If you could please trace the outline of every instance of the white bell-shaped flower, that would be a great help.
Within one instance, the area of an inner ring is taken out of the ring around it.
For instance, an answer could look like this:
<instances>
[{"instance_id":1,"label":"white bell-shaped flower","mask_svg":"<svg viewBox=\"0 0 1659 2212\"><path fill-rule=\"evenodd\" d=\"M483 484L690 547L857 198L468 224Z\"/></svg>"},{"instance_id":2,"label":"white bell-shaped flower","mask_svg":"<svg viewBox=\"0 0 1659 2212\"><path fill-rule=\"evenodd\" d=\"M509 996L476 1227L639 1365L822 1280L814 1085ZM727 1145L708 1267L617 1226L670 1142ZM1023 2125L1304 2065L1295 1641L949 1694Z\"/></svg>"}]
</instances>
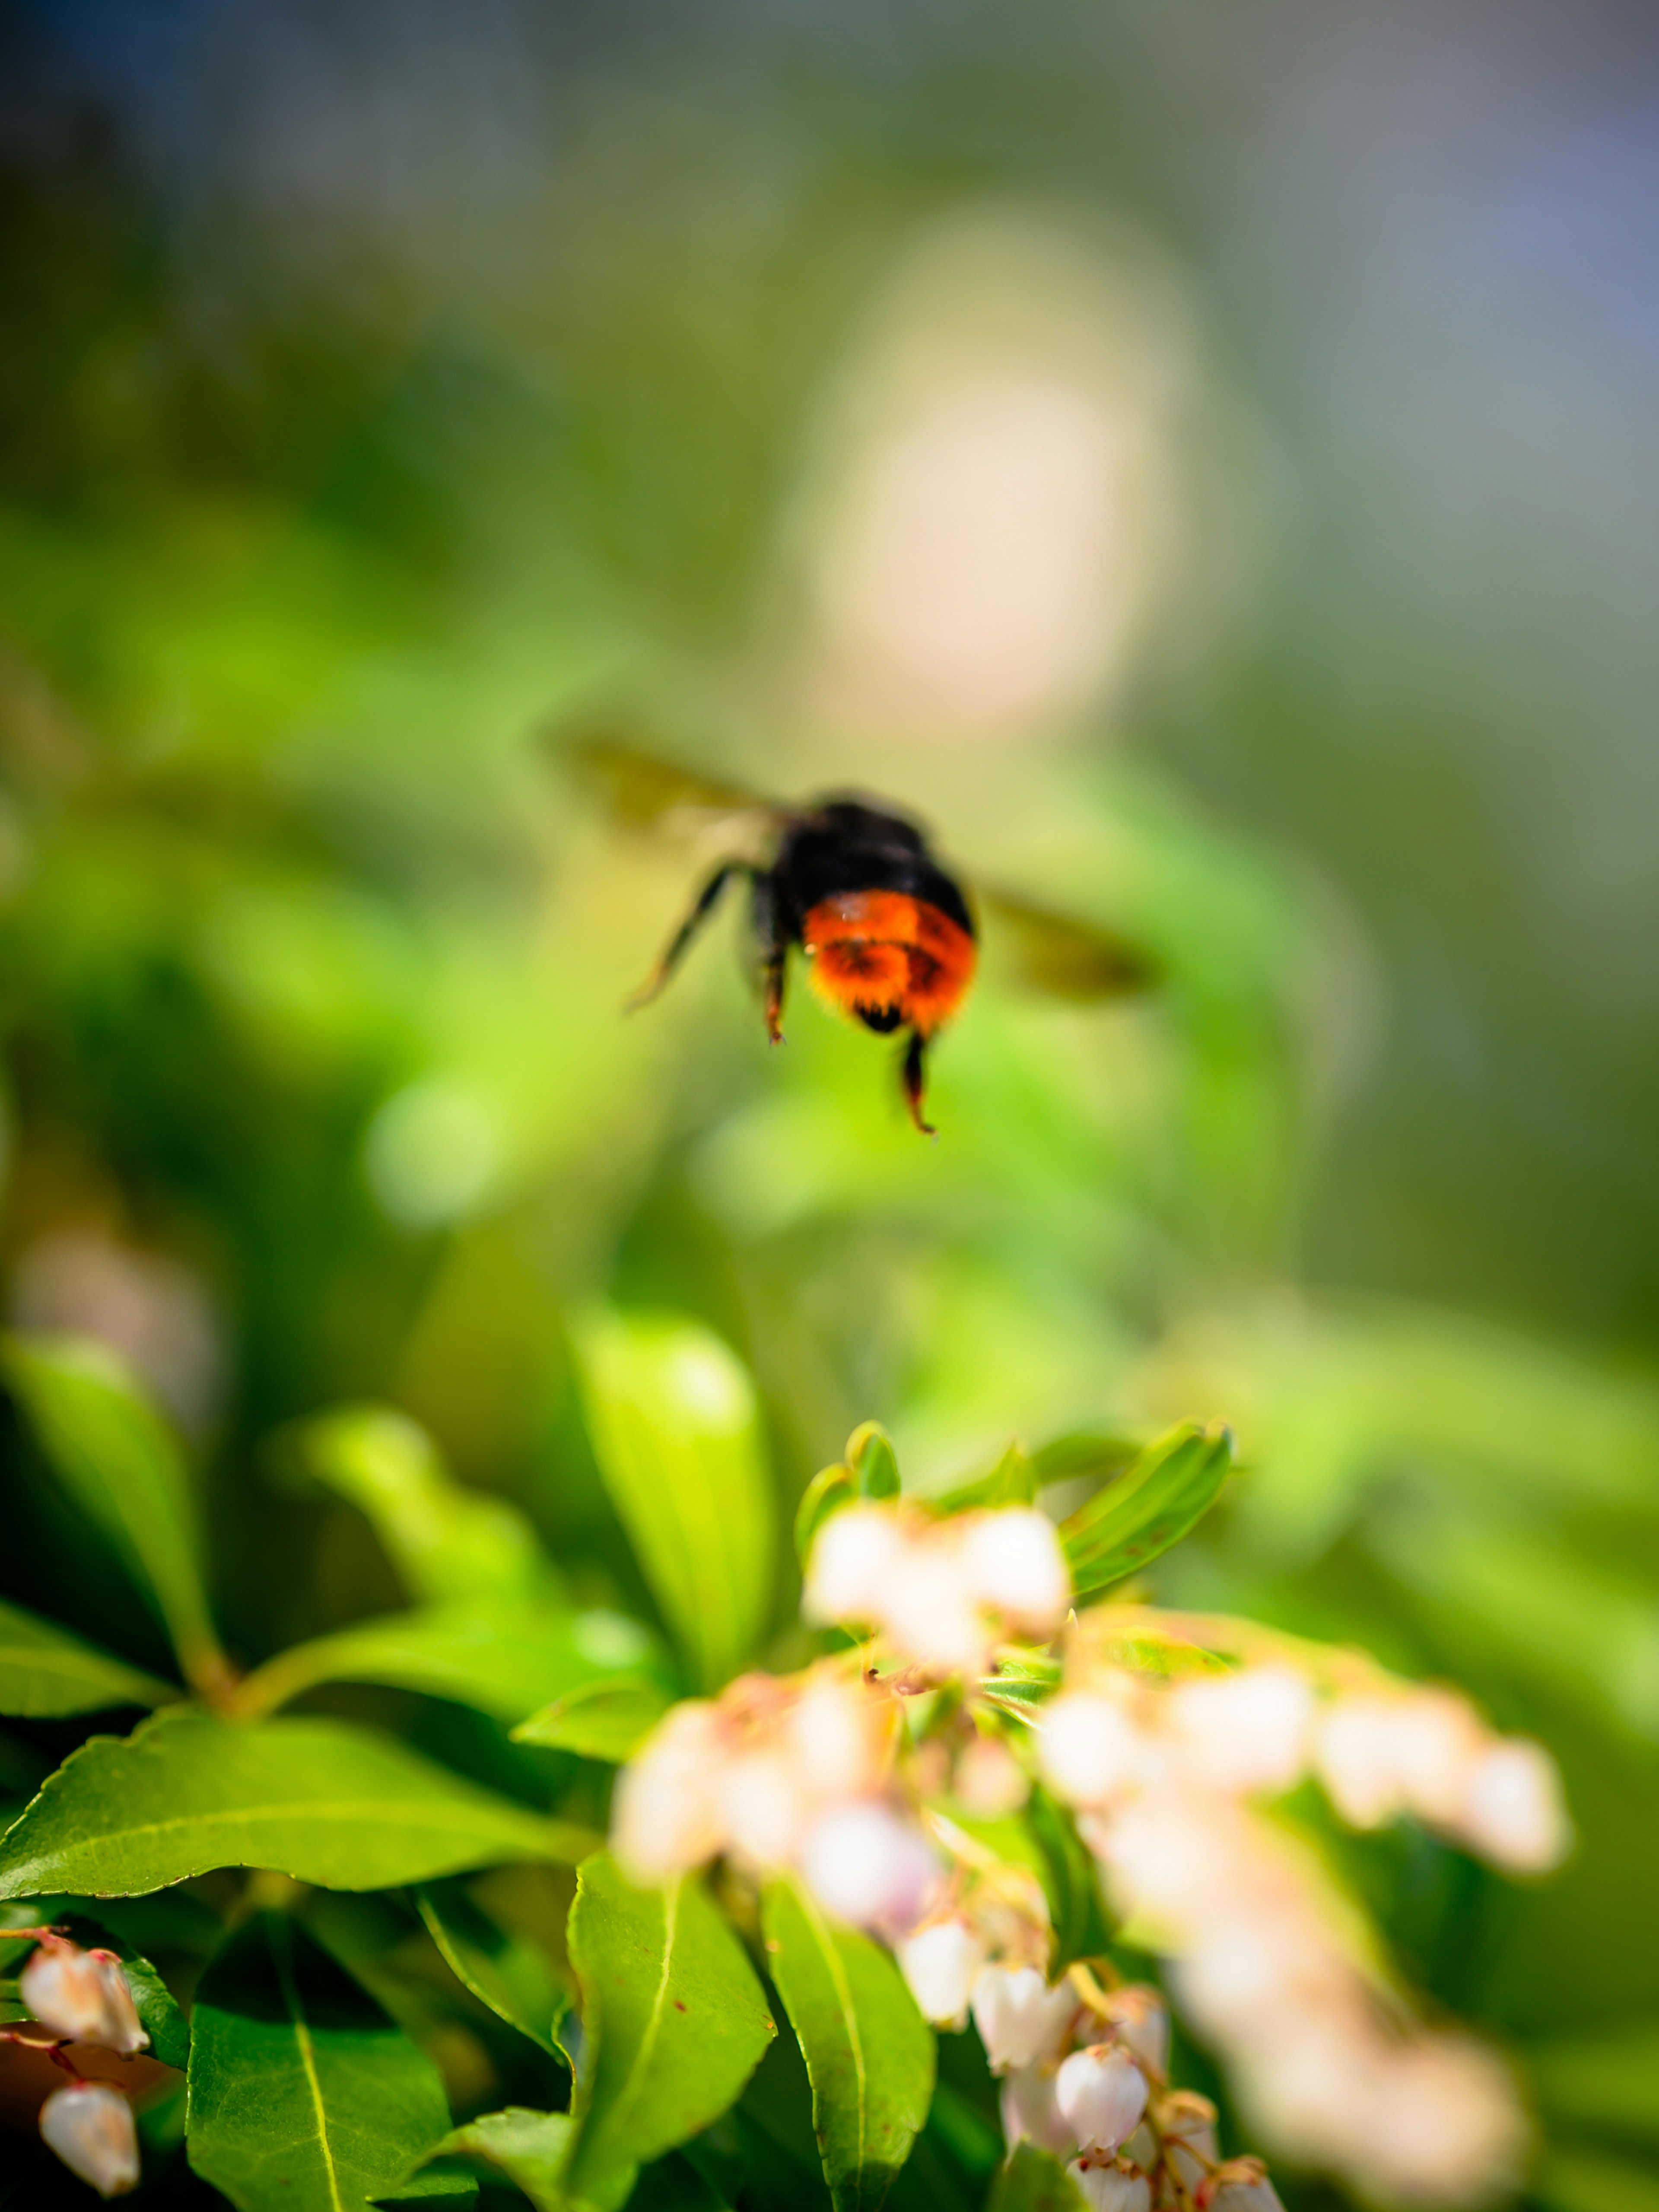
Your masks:
<instances>
[{"instance_id":1,"label":"white bell-shaped flower","mask_svg":"<svg viewBox=\"0 0 1659 2212\"><path fill-rule=\"evenodd\" d=\"M1152 2203L1151 2183L1146 2175L1127 2172L1110 2160L1085 2156L1072 2160L1066 2170L1091 2212L1149 2212Z\"/></svg>"},{"instance_id":2,"label":"white bell-shaped flower","mask_svg":"<svg viewBox=\"0 0 1659 2212\"><path fill-rule=\"evenodd\" d=\"M884 1617L893 1589L903 1574L908 1547L895 1511L879 1504L866 1503L846 1506L821 1528L813 1541L807 1565L801 1607L805 1619L825 1625L850 1621L874 1622Z\"/></svg>"},{"instance_id":3,"label":"white bell-shaped flower","mask_svg":"<svg viewBox=\"0 0 1659 2212\"><path fill-rule=\"evenodd\" d=\"M69 2169L106 2199L135 2189L141 2176L136 2127L131 2106L119 2090L104 2081L77 2081L48 2095L40 2111L39 2127L43 2140Z\"/></svg>"},{"instance_id":4,"label":"white bell-shaped flower","mask_svg":"<svg viewBox=\"0 0 1659 2212\"><path fill-rule=\"evenodd\" d=\"M1161 2077L1168 2073L1170 2028L1168 2009L1158 1990L1142 1984L1128 1984L1108 1994L1107 2015L1114 2025L1117 2039L1147 2071Z\"/></svg>"},{"instance_id":5,"label":"white bell-shaped flower","mask_svg":"<svg viewBox=\"0 0 1659 2212\"><path fill-rule=\"evenodd\" d=\"M932 1905L942 1875L939 1858L919 1830L884 1803L866 1802L834 1808L817 1820L807 1833L800 1856L800 1867L810 1887L826 1908L853 1924L895 1936L913 1928Z\"/></svg>"},{"instance_id":6,"label":"white bell-shaped flower","mask_svg":"<svg viewBox=\"0 0 1659 2212\"><path fill-rule=\"evenodd\" d=\"M1231 1674L1199 1677L1180 1683L1168 1695L1168 1719L1188 1774L1204 1786L1235 1794L1285 1792L1301 1778L1307 1759L1314 1706L1312 1692L1304 1678L1285 1666L1249 1668Z\"/></svg>"},{"instance_id":7,"label":"white bell-shaped flower","mask_svg":"<svg viewBox=\"0 0 1659 2212\"><path fill-rule=\"evenodd\" d=\"M1208 2212L1285 2212L1282 2202L1259 2160L1247 2157L1231 2160L1218 2170L1212 2195L1206 2200Z\"/></svg>"},{"instance_id":8,"label":"white bell-shaped flower","mask_svg":"<svg viewBox=\"0 0 1659 2212\"><path fill-rule=\"evenodd\" d=\"M1061 2063L1056 2075L1056 2100L1082 2151L1104 2154L1115 2152L1134 2130L1147 2106L1149 2089L1146 2075L1124 2051L1115 2046L1097 2045L1073 2053Z\"/></svg>"},{"instance_id":9,"label":"white bell-shaped flower","mask_svg":"<svg viewBox=\"0 0 1659 2212\"><path fill-rule=\"evenodd\" d=\"M1475 1850L1508 1869L1522 1873L1542 1872L1558 1864L1570 1846L1572 1829L1563 1802L1558 1772L1549 1755L1537 1744L1517 1737L1493 1743L1476 1759L1468 1775L1458 1826L1462 1836Z\"/></svg>"},{"instance_id":10,"label":"white bell-shaped flower","mask_svg":"<svg viewBox=\"0 0 1659 2212\"><path fill-rule=\"evenodd\" d=\"M930 1923L896 1945L896 1956L922 2016L936 2025L957 2029L965 2025L973 1980L984 1962L983 1947L972 1929L958 1916Z\"/></svg>"},{"instance_id":11,"label":"white bell-shaped flower","mask_svg":"<svg viewBox=\"0 0 1659 2212\"><path fill-rule=\"evenodd\" d=\"M988 1511L974 1517L963 1532L961 1546L962 1567L971 1591L979 1601L1000 1612L1011 1626L1036 1632L1051 1631L1063 1620L1071 1595L1070 1577L1056 1529L1047 1516L1034 1506Z\"/></svg>"},{"instance_id":12,"label":"white bell-shaped flower","mask_svg":"<svg viewBox=\"0 0 1659 2212\"><path fill-rule=\"evenodd\" d=\"M1058 1796L1073 1806L1102 1806L1139 1780L1146 1757L1142 1733L1120 1704L1091 1691L1065 1691L1049 1704L1041 1718L1038 1753L1043 1776Z\"/></svg>"},{"instance_id":13,"label":"white bell-shaped flower","mask_svg":"<svg viewBox=\"0 0 1659 2212\"><path fill-rule=\"evenodd\" d=\"M35 2019L66 2041L98 2046L128 2057L147 2047L149 2040L139 2021L131 1992L118 1960L109 1950L86 1950L60 1937L46 1936L32 1955L20 1978L20 1996Z\"/></svg>"},{"instance_id":14,"label":"white bell-shaped flower","mask_svg":"<svg viewBox=\"0 0 1659 2212\"><path fill-rule=\"evenodd\" d=\"M1079 2005L1071 1985L1064 1981L1050 1989L1042 1974L1031 1966L1015 1968L993 1965L983 1968L975 1979L970 1996L973 2015L990 2065L996 2072L1028 2066L1055 2054Z\"/></svg>"},{"instance_id":15,"label":"white bell-shaped flower","mask_svg":"<svg viewBox=\"0 0 1659 2212\"><path fill-rule=\"evenodd\" d=\"M1001 2084L1000 2107L1005 2135L1011 2153L1022 2140L1030 2140L1040 2148L1061 2156L1069 2156L1076 2148L1075 2138L1056 2101L1054 2075L1046 2068L1034 2065L1018 2068L1007 2073Z\"/></svg>"},{"instance_id":16,"label":"white bell-shaped flower","mask_svg":"<svg viewBox=\"0 0 1659 2212\"><path fill-rule=\"evenodd\" d=\"M1165 2157L1176 2179L1189 2191L1195 2191L1219 2160L1216 2107L1210 2100L1192 2091L1176 2090L1160 2100L1155 2115L1164 2142Z\"/></svg>"}]
</instances>

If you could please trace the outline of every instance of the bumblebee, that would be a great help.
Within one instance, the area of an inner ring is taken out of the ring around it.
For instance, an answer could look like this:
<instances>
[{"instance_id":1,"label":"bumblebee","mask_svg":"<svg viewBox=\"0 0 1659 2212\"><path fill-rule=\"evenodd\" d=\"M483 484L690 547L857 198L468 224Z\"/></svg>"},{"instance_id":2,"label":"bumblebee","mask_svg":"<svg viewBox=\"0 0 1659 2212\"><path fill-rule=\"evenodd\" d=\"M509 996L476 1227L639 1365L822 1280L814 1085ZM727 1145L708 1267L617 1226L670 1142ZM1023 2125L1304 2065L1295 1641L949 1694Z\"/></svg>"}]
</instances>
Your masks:
<instances>
[{"instance_id":1,"label":"bumblebee","mask_svg":"<svg viewBox=\"0 0 1659 2212\"><path fill-rule=\"evenodd\" d=\"M626 1003L631 1010L649 1004L663 989L732 882L746 879L750 895L752 938L769 1040L780 1043L790 951L805 957L813 989L833 1011L881 1036L908 1031L900 1062L900 1083L911 1120L922 1134L936 1134L924 1114L927 1049L939 1030L960 1009L975 979L980 945L975 915L961 882L937 858L921 826L869 795L831 794L790 806L658 759L606 734L568 740L560 750L620 818L639 828L709 815L728 820L734 840L743 817L759 830L758 849L722 857L706 877L648 977ZM980 896L1015 940L1026 980L1054 994L1082 1000L1117 996L1154 981L1154 964L1142 951L1109 932L1006 891L981 887Z\"/></svg>"}]
</instances>

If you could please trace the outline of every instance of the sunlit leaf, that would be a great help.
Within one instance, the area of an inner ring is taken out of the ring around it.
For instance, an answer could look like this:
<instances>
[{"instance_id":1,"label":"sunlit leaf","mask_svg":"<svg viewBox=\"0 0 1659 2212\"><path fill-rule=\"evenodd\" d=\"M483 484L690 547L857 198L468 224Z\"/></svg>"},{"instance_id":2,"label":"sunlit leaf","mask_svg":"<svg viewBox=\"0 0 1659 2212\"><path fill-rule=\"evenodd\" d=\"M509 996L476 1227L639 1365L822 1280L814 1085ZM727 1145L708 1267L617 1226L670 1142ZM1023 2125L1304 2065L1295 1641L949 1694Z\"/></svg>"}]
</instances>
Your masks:
<instances>
[{"instance_id":1,"label":"sunlit leaf","mask_svg":"<svg viewBox=\"0 0 1659 2212\"><path fill-rule=\"evenodd\" d=\"M504 1602L515 1596L543 1601L559 1597L562 1585L529 1520L509 1501L463 1487L450 1477L428 1434L407 1417L389 1408L368 1406L343 1408L307 1424L299 1435L303 1462L314 1477L360 1510L369 1519L409 1595L418 1600Z\"/></svg>"},{"instance_id":2,"label":"sunlit leaf","mask_svg":"<svg viewBox=\"0 0 1659 2212\"><path fill-rule=\"evenodd\" d=\"M27 1717L63 1716L137 1705L153 1705L179 1696L178 1691L106 1654L62 1628L10 1604L0 1601L0 1713Z\"/></svg>"},{"instance_id":3,"label":"sunlit leaf","mask_svg":"<svg viewBox=\"0 0 1659 2212\"><path fill-rule=\"evenodd\" d=\"M762 1909L769 1966L799 2044L812 2087L814 2127L836 2212L877 2212L927 2118L934 2084L935 2042L890 1954L860 1933L829 1922L806 1889L792 1878L768 1884Z\"/></svg>"},{"instance_id":4,"label":"sunlit leaf","mask_svg":"<svg viewBox=\"0 0 1659 2212\"><path fill-rule=\"evenodd\" d=\"M557 1698L511 1731L514 1741L568 1750L579 1755L619 1764L630 1758L667 1708L669 1701L662 1688L647 1676L633 1674L589 1681Z\"/></svg>"},{"instance_id":5,"label":"sunlit leaf","mask_svg":"<svg viewBox=\"0 0 1659 2212\"><path fill-rule=\"evenodd\" d=\"M283 1720L239 1726L190 1709L173 1708L146 1722L126 1741L97 1736L70 1755L0 1842L0 1898L67 1891L124 1895L155 1889L216 1867L241 1865L271 1868L320 1885L353 1890L387 1887L504 1861L580 1857L595 1841L586 1832L532 1814L456 1777L384 1736L338 1721Z\"/></svg>"},{"instance_id":6,"label":"sunlit leaf","mask_svg":"<svg viewBox=\"0 0 1659 2212\"><path fill-rule=\"evenodd\" d=\"M509 2107L478 2117L445 2136L430 2155L438 2163L410 2178L395 2195L385 2194L377 2200L380 2204L401 2206L417 2203L417 2185L424 2179L429 2185L448 2161L459 2159L484 2163L501 2171L540 2212L568 2212L569 2201L562 2191L560 2177L568 2150L573 2120L568 2113L540 2112L523 2107Z\"/></svg>"},{"instance_id":7,"label":"sunlit leaf","mask_svg":"<svg viewBox=\"0 0 1659 2212\"><path fill-rule=\"evenodd\" d=\"M450 2121L442 2082L434 2067L351 1978L295 1923L269 1912L250 1921L210 1966L197 1995L189 2073L187 2152L193 2169L230 2198L240 2212L341 2212L395 2185L445 2134Z\"/></svg>"},{"instance_id":8,"label":"sunlit leaf","mask_svg":"<svg viewBox=\"0 0 1659 2212\"><path fill-rule=\"evenodd\" d=\"M798 1507L792 1532L798 1558L804 1565L818 1532L835 1513L855 1501L860 1493L852 1470L843 1462L836 1462L820 1470L809 1483Z\"/></svg>"},{"instance_id":9,"label":"sunlit leaf","mask_svg":"<svg viewBox=\"0 0 1659 2212\"><path fill-rule=\"evenodd\" d=\"M1086 2212L1086 2201L1060 2159L1026 2141L1021 2142L997 2174L987 2202L987 2212Z\"/></svg>"},{"instance_id":10,"label":"sunlit leaf","mask_svg":"<svg viewBox=\"0 0 1659 2212\"><path fill-rule=\"evenodd\" d=\"M440 1952L459 1980L494 2012L553 2057L563 2057L553 2030L569 2004L571 1994L541 1948L520 1932L504 1929L480 1906L460 1882L453 1881L422 1887L416 1898L421 1917Z\"/></svg>"},{"instance_id":11,"label":"sunlit leaf","mask_svg":"<svg viewBox=\"0 0 1659 2212\"><path fill-rule=\"evenodd\" d=\"M1185 1535L1215 1500L1231 1464L1231 1438L1224 1427L1182 1424L1151 1444L1134 1461L1061 1525L1060 1533L1077 1596L1083 1597L1145 1567Z\"/></svg>"},{"instance_id":12,"label":"sunlit leaf","mask_svg":"<svg viewBox=\"0 0 1659 2212\"><path fill-rule=\"evenodd\" d=\"M24 1411L57 1474L81 1506L107 1534L166 1626L187 1680L200 1686L216 1686L226 1672L202 1577L200 1531L187 1469L172 1433L104 1348L78 1342L8 1340L0 1349L0 1371Z\"/></svg>"},{"instance_id":13,"label":"sunlit leaf","mask_svg":"<svg viewBox=\"0 0 1659 2212\"><path fill-rule=\"evenodd\" d=\"M882 1501L899 1495L901 1482L895 1450L889 1435L878 1422L864 1422L848 1438L844 1456L860 1497Z\"/></svg>"},{"instance_id":14,"label":"sunlit leaf","mask_svg":"<svg viewBox=\"0 0 1659 2212\"><path fill-rule=\"evenodd\" d=\"M748 1656L768 1614L773 1577L774 1510L754 1388L745 1370L720 1340L692 1322L613 1314L594 1316L576 1335L578 1365L589 1430L602 1474L647 1578L701 1686L718 1687Z\"/></svg>"},{"instance_id":15,"label":"sunlit leaf","mask_svg":"<svg viewBox=\"0 0 1659 2212\"><path fill-rule=\"evenodd\" d=\"M509 1598L490 1607L476 1602L422 1608L372 1620L287 1650L243 1680L232 1699L234 1711L250 1717L267 1713L319 1683L332 1680L372 1681L422 1692L471 1705L502 1721L516 1721L532 1706L638 1667L651 1656L652 1639L643 1629L621 1614L602 1612L571 1614L552 1600L533 1607Z\"/></svg>"},{"instance_id":16,"label":"sunlit leaf","mask_svg":"<svg viewBox=\"0 0 1659 2212\"><path fill-rule=\"evenodd\" d=\"M584 2052L572 2114L577 2129L563 2182L569 2195L608 2212L625 2203L639 2166L678 2145L717 2118L738 2095L775 2031L759 1983L732 1929L694 1880L684 1877L662 1889L635 1889L624 1881L607 1855L584 1863L569 1924L569 1949L581 1992Z\"/></svg>"}]
</instances>

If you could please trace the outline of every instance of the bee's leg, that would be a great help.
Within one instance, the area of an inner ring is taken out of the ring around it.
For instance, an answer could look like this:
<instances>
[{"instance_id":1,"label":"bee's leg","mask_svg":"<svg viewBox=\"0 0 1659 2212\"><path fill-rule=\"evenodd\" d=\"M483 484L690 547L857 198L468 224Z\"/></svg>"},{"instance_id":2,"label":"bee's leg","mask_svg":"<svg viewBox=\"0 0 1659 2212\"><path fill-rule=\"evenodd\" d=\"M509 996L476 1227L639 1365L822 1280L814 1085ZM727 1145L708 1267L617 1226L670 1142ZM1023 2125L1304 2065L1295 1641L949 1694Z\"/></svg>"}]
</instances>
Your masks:
<instances>
[{"instance_id":1,"label":"bee's leg","mask_svg":"<svg viewBox=\"0 0 1659 2212\"><path fill-rule=\"evenodd\" d=\"M902 1066L902 1081L907 1104L914 1125L920 1133L931 1137L937 1136L937 1131L923 1116L926 1042L921 1030L913 1030Z\"/></svg>"},{"instance_id":2,"label":"bee's leg","mask_svg":"<svg viewBox=\"0 0 1659 2212\"><path fill-rule=\"evenodd\" d=\"M734 860L721 863L706 880L676 933L644 983L624 1001L625 1011L631 1012L649 1003L663 990L702 925L708 919L731 878L745 871L745 864Z\"/></svg>"},{"instance_id":3,"label":"bee's leg","mask_svg":"<svg viewBox=\"0 0 1659 2212\"><path fill-rule=\"evenodd\" d=\"M772 876L758 870L753 872L753 925L759 961L768 1040L775 1045L783 1041L781 1025L789 936Z\"/></svg>"}]
</instances>

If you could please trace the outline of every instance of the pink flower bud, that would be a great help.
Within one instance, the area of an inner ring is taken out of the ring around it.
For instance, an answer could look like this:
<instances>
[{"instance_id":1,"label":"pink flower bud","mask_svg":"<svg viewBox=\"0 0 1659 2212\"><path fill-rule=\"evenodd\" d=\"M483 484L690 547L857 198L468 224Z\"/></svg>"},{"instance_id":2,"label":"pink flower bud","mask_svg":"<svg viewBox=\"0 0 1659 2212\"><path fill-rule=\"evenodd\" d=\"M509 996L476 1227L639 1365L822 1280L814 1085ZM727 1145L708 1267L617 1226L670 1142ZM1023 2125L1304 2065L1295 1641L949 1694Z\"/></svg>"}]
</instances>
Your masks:
<instances>
[{"instance_id":1,"label":"pink flower bud","mask_svg":"<svg viewBox=\"0 0 1659 2212\"><path fill-rule=\"evenodd\" d=\"M983 1963L983 1948L972 1929L959 1917L933 1922L896 1946L896 1954L908 1984L923 2016L935 2024L958 2029L965 2024L973 1979Z\"/></svg>"},{"instance_id":2,"label":"pink flower bud","mask_svg":"<svg viewBox=\"0 0 1659 2212\"><path fill-rule=\"evenodd\" d=\"M1125 2171L1112 2162L1086 2156L1073 2160L1066 2169L1091 2212L1151 2212L1151 2184L1145 2175Z\"/></svg>"},{"instance_id":3,"label":"pink flower bud","mask_svg":"<svg viewBox=\"0 0 1659 2212\"><path fill-rule=\"evenodd\" d=\"M130 2191L138 2184L140 2171L137 2132L131 2104L118 2089L103 2081L76 2082L50 2094L40 2108L39 2123L41 2137L69 2169L106 2198Z\"/></svg>"},{"instance_id":4,"label":"pink flower bud","mask_svg":"<svg viewBox=\"0 0 1659 2212\"><path fill-rule=\"evenodd\" d=\"M1112 2153L1133 2130L1146 2109L1149 2092L1146 2076L1125 2051L1110 2046L1097 2045L1073 2053L1060 2064L1056 2077L1056 2096L1060 2109L1073 2130L1080 2148L1086 2152Z\"/></svg>"},{"instance_id":5,"label":"pink flower bud","mask_svg":"<svg viewBox=\"0 0 1659 2212\"><path fill-rule=\"evenodd\" d=\"M993 2071L1028 2066L1054 2053L1079 2007L1077 1998L1068 1982L1050 1988L1036 1967L986 1966L975 1979L970 1996L974 2019Z\"/></svg>"},{"instance_id":6,"label":"pink flower bud","mask_svg":"<svg viewBox=\"0 0 1659 2212\"><path fill-rule=\"evenodd\" d=\"M975 1598L1000 1612L1012 1625L1037 1631L1051 1630L1062 1620L1071 1596L1070 1577L1054 1526L1036 1507L992 1510L974 1517L963 1533L961 1554L963 1571Z\"/></svg>"},{"instance_id":7,"label":"pink flower bud","mask_svg":"<svg viewBox=\"0 0 1659 2212\"><path fill-rule=\"evenodd\" d=\"M883 1803L867 1802L836 1808L819 1818L807 1835L799 1863L808 1884L827 1909L856 1925L896 1936L913 1928L930 1906L940 1882L939 1859L920 1831Z\"/></svg>"},{"instance_id":8,"label":"pink flower bud","mask_svg":"<svg viewBox=\"0 0 1659 2212\"><path fill-rule=\"evenodd\" d=\"M95 2045L128 2057L147 2047L149 2039L140 2024L128 1983L117 1957L106 1950L86 1951L62 1938L49 1936L43 1939L20 1978L20 1994L35 2019L66 2041Z\"/></svg>"},{"instance_id":9,"label":"pink flower bud","mask_svg":"<svg viewBox=\"0 0 1659 2212\"><path fill-rule=\"evenodd\" d=\"M1037 2066L1026 2066L1009 2072L1002 2082L1000 2103L1005 2135L1011 2153L1021 2140L1030 2140L1039 2148L1063 2157L1075 2148L1075 2139L1055 2100L1054 2075Z\"/></svg>"}]
</instances>

